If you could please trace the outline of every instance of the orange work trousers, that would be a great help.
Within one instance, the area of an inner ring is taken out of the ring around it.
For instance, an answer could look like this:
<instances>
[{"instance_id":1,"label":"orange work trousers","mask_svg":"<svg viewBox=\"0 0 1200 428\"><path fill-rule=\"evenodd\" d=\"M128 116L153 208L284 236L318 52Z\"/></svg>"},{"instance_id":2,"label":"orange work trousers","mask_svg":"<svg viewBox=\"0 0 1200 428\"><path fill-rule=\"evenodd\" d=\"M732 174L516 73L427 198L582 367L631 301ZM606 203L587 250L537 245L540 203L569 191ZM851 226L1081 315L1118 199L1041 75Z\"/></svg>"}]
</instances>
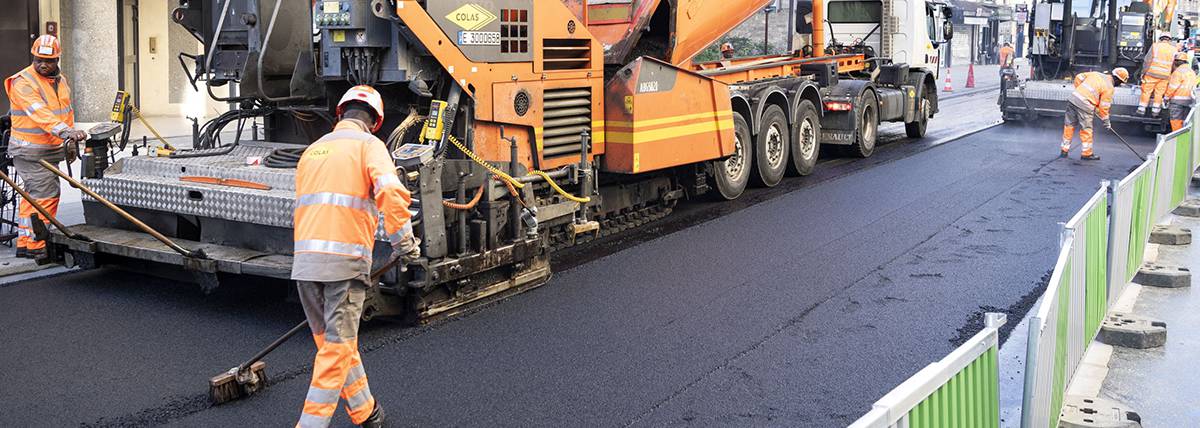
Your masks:
<instances>
[{"instance_id":1,"label":"orange work trousers","mask_svg":"<svg viewBox=\"0 0 1200 428\"><path fill-rule=\"evenodd\" d=\"M320 282L298 281L299 296L312 332L317 348L313 369L313 375L300 419L296 426L306 428L317 427L322 428L329 426L339 400L346 400L346 409L352 422L357 425L363 423L374 410L375 400L371 393L358 349L357 334L366 294L367 286L360 278L335 282Z\"/></svg>"},{"instance_id":2,"label":"orange work trousers","mask_svg":"<svg viewBox=\"0 0 1200 428\"><path fill-rule=\"evenodd\" d=\"M45 169L36 161L21 155L13 158L17 174L20 179L22 188L32 196L36 202L52 216L56 217L60 200L59 177ZM45 224L49 224L48 220L40 217L41 215L30 202L22 198L19 205L17 222L18 226L17 248L24 248L28 250L39 250L45 248L45 242L35 238L32 226L32 220L34 216L38 216L39 220ZM62 160L61 155L51 155L44 158L49 162L56 163Z\"/></svg>"},{"instance_id":3,"label":"orange work trousers","mask_svg":"<svg viewBox=\"0 0 1200 428\"><path fill-rule=\"evenodd\" d=\"M1082 141L1082 156L1091 156L1093 153L1093 113L1084 110L1072 104L1068 103L1066 113L1064 119L1064 124L1062 138L1062 142L1060 147L1061 151L1065 153L1069 152L1076 128L1078 128L1081 141Z\"/></svg>"},{"instance_id":4,"label":"orange work trousers","mask_svg":"<svg viewBox=\"0 0 1200 428\"><path fill-rule=\"evenodd\" d=\"M1162 109L1164 95L1168 86L1168 79L1160 79L1148 75L1143 77L1141 88L1141 95L1139 103L1139 108L1145 109L1149 104L1153 96L1153 109L1158 110Z\"/></svg>"}]
</instances>

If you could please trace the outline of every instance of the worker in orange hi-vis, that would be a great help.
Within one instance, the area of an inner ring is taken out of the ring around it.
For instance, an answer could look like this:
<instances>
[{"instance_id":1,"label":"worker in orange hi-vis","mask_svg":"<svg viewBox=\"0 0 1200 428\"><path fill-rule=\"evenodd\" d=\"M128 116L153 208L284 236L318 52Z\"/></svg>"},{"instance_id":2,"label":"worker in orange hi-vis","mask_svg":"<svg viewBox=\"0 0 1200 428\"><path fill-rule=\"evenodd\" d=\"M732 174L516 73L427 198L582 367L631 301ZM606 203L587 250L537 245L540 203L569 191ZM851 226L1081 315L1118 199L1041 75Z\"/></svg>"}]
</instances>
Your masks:
<instances>
[{"instance_id":1,"label":"worker in orange hi-vis","mask_svg":"<svg viewBox=\"0 0 1200 428\"><path fill-rule=\"evenodd\" d=\"M1174 70L1170 77L1165 95L1167 101L1172 131L1182 128L1184 121L1194 102L1193 92L1196 87L1197 76L1189 63L1188 53L1182 51L1176 55L1174 63Z\"/></svg>"},{"instance_id":2,"label":"worker in orange hi-vis","mask_svg":"<svg viewBox=\"0 0 1200 428\"><path fill-rule=\"evenodd\" d=\"M1088 72L1077 75L1074 80L1075 90L1069 100L1065 115L1060 157L1068 156L1075 129L1079 127L1079 134L1082 141L1082 160L1097 160L1101 159L1093 151L1093 133L1092 129L1094 116L1098 116L1104 123L1105 128L1111 130L1110 111L1115 86L1118 86L1130 78L1127 69L1118 67L1112 70L1110 74L1095 72Z\"/></svg>"},{"instance_id":3,"label":"worker in orange hi-vis","mask_svg":"<svg viewBox=\"0 0 1200 428\"><path fill-rule=\"evenodd\" d=\"M317 347L311 382L297 427L328 427L340 399L345 401L351 422L366 427L382 426L385 414L371 393L358 349L357 334L367 289L375 284L368 283L379 217L383 218L385 232L392 247L392 256L406 265L420 257L419 242L413 235L409 210L411 195L397 176L395 165L385 145L372 134L382 127L384 110L381 95L369 86L355 86L345 94L335 110L339 119L333 131L309 146L301 157L296 172L296 197L294 227L294 256L292 278L298 282L299 296Z\"/></svg>"},{"instance_id":4,"label":"worker in orange hi-vis","mask_svg":"<svg viewBox=\"0 0 1200 428\"><path fill-rule=\"evenodd\" d=\"M1010 43L1006 42L999 50L999 54L1000 64L1001 68L1009 68L1013 67L1015 60L1015 50Z\"/></svg>"},{"instance_id":5,"label":"worker in orange hi-vis","mask_svg":"<svg viewBox=\"0 0 1200 428\"><path fill-rule=\"evenodd\" d=\"M12 125L9 148L18 175L22 180L26 191L51 215L56 215L59 203L60 191L58 177L40 166L38 161L44 160L53 164L63 161L66 156L63 149L76 149L64 144L65 139L82 143L88 134L75 128L75 120L71 99L71 90L59 67L62 49L58 39L51 35L43 35L36 39L30 51L34 59L31 65L5 80L4 84L10 103ZM17 257L40 258L45 256L45 242L35 239L32 227L32 218L39 213L29 201L22 199L18 211Z\"/></svg>"},{"instance_id":6,"label":"worker in orange hi-vis","mask_svg":"<svg viewBox=\"0 0 1200 428\"><path fill-rule=\"evenodd\" d=\"M1143 73L1141 87L1141 94L1137 114L1144 115L1153 95L1154 103L1150 114L1157 116L1161 111L1163 99L1172 70L1172 66L1177 50L1176 46L1172 43L1169 35L1163 35L1148 50L1143 62Z\"/></svg>"}]
</instances>

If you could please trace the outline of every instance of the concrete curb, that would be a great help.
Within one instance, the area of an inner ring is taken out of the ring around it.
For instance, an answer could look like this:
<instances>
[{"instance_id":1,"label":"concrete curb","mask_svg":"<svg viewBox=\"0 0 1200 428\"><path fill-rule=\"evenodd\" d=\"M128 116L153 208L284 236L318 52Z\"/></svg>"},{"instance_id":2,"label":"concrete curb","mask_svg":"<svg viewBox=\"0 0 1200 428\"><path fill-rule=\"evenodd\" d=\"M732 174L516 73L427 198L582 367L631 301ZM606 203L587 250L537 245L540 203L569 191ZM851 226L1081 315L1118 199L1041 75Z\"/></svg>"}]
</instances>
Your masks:
<instances>
[{"instance_id":1,"label":"concrete curb","mask_svg":"<svg viewBox=\"0 0 1200 428\"><path fill-rule=\"evenodd\" d=\"M0 278L27 273L47 269L58 265L53 264L43 265L37 265L35 261L31 259L14 258L7 259L0 262Z\"/></svg>"}]
</instances>

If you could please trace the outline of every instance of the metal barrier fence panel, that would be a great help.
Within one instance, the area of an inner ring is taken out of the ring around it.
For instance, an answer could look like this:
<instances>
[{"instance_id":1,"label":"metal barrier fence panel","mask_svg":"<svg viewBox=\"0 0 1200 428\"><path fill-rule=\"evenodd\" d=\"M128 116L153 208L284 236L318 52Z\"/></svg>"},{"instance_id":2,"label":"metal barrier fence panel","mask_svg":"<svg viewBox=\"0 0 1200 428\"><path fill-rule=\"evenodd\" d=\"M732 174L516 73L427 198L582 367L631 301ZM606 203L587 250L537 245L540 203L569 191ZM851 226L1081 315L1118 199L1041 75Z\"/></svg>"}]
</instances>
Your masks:
<instances>
[{"instance_id":1,"label":"metal barrier fence panel","mask_svg":"<svg viewBox=\"0 0 1200 428\"><path fill-rule=\"evenodd\" d=\"M1174 176L1173 171L1175 164L1177 144L1167 144L1169 136L1160 136L1158 138L1158 144L1155 151L1156 159L1154 187L1155 189L1151 224L1156 224L1164 215L1170 211L1170 206L1174 191Z\"/></svg>"},{"instance_id":2,"label":"metal barrier fence panel","mask_svg":"<svg viewBox=\"0 0 1200 428\"><path fill-rule=\"evenodd\" d=\"M895 388L875 403L871 411L850 425L851 428L917 427L999 427L999 383L998 362L999 328L1007 321L1004 314L989 313L985 315L985 328L944 358L926 367Z\"/></svg>"},{"instance_id":3,"label":"metal barrier fence panel","mask_svg":"<svg viewBox=\"0 0 1200 428\"><path fill-rule=\"evenodd\" d=\"M1028 337L1021 424L1022 428L1035 427L1056 427L1060 412L1067 374L1067 319L1073 257L1074 238L1068 235L1063 241L1062 248L1046 290L1034 314L1029 320L1029 332Z\"/></svg>"},{"instance_id":4,"label":"metal barrier fence panel","mask_svg":"<svg viewBox=\"0 0 1200 428\"><path fill-rule=\"evenodd\" d=\"M1111 195L1111 205L1109 249L1109 269L1108 298L1110 302L1115 301L1136 273L1141 264L1149 235L1151 196L1153 177L1152 172L1156 163L1152 155L1149 159L1114 186Z\"/></svg>"},{"instance_id":5,"label":"metal barrier fence panel","mask_svg":"<svg viewBox=\"0 0 1200 428\"><path fill-rule=\"evenodd\" d=\"M1175 165L1173 171L1173 190L1170 207L1176 207L1183 201L1186 196L1192 170L1191 150L1193 129L1189 124L1175 133L1174 134L1173 140L1167 140L1169 145L1172 141L1176 147L1175 151L1176 155Z\"/></svg>"}]
</instances>

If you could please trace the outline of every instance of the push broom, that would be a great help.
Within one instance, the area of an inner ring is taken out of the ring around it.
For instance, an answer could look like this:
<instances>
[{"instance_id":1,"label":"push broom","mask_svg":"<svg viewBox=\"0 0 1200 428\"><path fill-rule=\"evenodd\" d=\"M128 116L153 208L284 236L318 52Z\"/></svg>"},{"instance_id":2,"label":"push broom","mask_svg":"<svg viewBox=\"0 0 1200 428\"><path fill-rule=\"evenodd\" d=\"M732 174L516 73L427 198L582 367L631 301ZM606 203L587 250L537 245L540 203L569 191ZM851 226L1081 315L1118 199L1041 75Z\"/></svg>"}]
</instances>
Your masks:
<instances>
[{"instance_id":1,"label":"push broom","mask_svg":"<svg viewBox=\"0 0 1200 428\"><path fill-rule=\"evenodd\" d=\"M244 398L254 394L266 387L268 383L265 371L266 363L261 360L266 356L298 333L306 328L307 320L301 322L243 363L213 377L209 380L209 394L212 404L218 405ZM369 280L371 284L376 284L380 277L399 262L399 258L394 258L371 275Z\"/></svg>"}]
</instances>

